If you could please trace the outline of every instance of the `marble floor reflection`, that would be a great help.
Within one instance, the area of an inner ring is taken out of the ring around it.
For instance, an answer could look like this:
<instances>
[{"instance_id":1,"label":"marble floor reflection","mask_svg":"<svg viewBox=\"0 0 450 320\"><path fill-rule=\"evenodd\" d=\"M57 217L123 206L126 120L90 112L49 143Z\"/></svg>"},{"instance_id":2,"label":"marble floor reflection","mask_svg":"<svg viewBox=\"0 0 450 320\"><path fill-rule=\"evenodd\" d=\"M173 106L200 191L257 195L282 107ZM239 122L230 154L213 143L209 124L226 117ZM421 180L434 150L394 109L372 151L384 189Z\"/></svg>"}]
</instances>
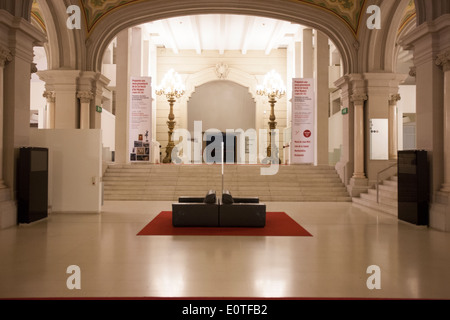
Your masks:
<instances>
[{"instance_id":1,"label":"marble floor reflection","mask_svg":"<svg viewBox=\"0 0 450 320\"><path fill-rule=\"evenodd\" d=\"M171 202L105 202L102 214L83 214L77 213L51 214L48 219L29 225L23 225L0 231L0 298L71 297L212 297L380 298L450 299L450 234L401 222L394 217L349 203L267 203L267 211L284 211L310 232L314 237L249 237L135 236L138 232L160 212L171 209ZM67 286L68 275L67 268L72 265L80 266L81 290L69 290ZM367 268L373 265L380 267L380 289L369 289Z\"/></svg>"}]
</instances>

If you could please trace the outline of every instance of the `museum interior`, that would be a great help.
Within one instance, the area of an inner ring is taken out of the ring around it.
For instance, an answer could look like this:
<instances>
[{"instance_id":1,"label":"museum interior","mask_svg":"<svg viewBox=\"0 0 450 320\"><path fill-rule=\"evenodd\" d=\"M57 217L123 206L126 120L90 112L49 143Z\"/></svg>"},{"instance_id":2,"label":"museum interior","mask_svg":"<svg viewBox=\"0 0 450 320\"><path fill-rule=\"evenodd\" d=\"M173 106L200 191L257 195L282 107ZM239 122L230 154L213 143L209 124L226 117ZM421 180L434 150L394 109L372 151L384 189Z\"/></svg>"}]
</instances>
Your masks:
<instances>
[{"instance_id":1,"label":"museum interior","mask_svg":"<svg viewBox=\"0 0 450 320\"><path fill-rule=\"evenodd\" d=\"M0 0L0 298L107 297L400 298L450 299L450 250L450 2L446 0L259 0ZM70 286L72 265L78 269L77 285ZM381 277L371 278L371 266L376 266Z\"/></svg>"}]
</instances>

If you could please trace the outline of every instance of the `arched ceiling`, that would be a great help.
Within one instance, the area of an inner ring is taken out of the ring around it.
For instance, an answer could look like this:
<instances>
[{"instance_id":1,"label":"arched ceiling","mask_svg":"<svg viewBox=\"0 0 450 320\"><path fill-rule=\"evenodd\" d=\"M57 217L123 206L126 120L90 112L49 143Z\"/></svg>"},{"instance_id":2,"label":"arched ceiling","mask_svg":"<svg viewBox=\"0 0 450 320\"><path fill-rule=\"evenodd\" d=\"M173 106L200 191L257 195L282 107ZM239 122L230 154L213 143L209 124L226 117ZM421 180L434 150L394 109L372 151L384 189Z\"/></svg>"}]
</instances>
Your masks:
<instances>
[{"instance_id":1,"label":"arched ceiling","mask_svg":"<svg viewBox=\"0 0 450 320\"><path fill-rule=\"evenodd\" d=\"M416 9L414 0L410 0L408 5L405 9L403 15L399 28L399 33L404 29L406 25L416 17Z\"/></svg>"},{"instance_id":2,"label":"arched ceiling","mask_svg":"<svg viewBox=\"0 0 450 320\"><path fill-rule=\"evenodd\" d=\"M321 9L332 13L344 21L346 25L350 28L355 35L357 35L361 17L364 13L364 8L366 0L289 0L287 1L315 6ZM141 2L150 2L153 0L79 0L85 15L87 31L89 35L100 20L112 12L120 9L126 6Z\"/></svg>"},{"instance_id":3,"label":"arched ceiling","mask_svg":"<svg viewBox=\"0 0 450 320\"><path fill-rule=\"evenodd\" d=\"M33 0L32 8L31 13L32 20L35 21L44 32L46 31L46 26L44 18L38 3L37 0Z\"/></svg>"}]
</instances>

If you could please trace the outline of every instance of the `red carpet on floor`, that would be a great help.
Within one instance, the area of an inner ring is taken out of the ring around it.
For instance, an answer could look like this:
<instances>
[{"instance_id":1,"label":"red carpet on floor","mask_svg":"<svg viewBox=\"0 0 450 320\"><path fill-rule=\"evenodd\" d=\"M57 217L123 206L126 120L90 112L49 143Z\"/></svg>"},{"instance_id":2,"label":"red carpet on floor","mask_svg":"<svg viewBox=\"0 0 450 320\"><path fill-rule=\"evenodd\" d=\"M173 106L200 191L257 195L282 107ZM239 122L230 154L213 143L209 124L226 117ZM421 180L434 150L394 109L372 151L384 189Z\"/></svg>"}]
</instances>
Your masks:
<instances>
[{"instance_id":1,"label":"red carpet on floor","mask_svg":"<svg viewBox=\"0 0 450 320\"><path fill-rule=\"evenodd\" d=\"M266 217L266 228L231 228L219 227L215 228L193 227L175 228L172 224L172 211L163 211L137 234L139 236L148 236L152 235L163 236L244 236L283 236L300 237L302 236L311 237L312 235L284 212L267 212Z\"/></svg>"}]
</instances>

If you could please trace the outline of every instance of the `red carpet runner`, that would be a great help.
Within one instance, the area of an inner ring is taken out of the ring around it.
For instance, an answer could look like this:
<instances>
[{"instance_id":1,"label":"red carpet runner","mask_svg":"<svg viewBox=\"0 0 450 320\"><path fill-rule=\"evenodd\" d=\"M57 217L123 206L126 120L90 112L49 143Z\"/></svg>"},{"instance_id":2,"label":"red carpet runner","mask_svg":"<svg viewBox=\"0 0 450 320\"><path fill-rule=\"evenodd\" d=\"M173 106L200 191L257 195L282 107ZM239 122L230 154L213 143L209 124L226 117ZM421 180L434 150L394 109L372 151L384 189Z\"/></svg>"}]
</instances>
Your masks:
<instances>
[{"instance_id":1,"label":"red carpet runner","mask_svg":"<svg viewBox=\"0 0 450 320\"><path fill-rule=\"evenodd\" d=\"M266 228L203 228L199 227L189 228L176 228L172 226L172 212L168 211L162 212L136 235L141 236L147 236L151 235L164 236L246 236L285 236L298 237L305 236L310 237L312 235L284 212L267 212L266 217Z\"/></svg>"}]
</instances>

